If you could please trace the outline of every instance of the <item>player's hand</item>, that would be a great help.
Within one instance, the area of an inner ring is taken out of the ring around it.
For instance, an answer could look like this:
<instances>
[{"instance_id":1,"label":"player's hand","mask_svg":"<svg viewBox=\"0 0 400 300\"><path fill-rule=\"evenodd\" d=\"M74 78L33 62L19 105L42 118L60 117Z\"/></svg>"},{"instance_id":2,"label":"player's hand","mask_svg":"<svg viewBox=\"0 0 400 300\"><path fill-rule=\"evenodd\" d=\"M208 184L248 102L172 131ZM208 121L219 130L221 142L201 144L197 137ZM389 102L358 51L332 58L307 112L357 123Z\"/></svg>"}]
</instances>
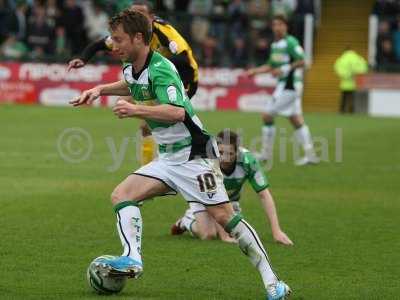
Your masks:
<instances>
[{"instance_id":1,"label":"player's hand","mask_svg":"<svg viewBox=\"0 0 400 300\"><path fill-rule=\"evenodd\" d=\"M242 73L242 76L247 77L249 77L255 75L255 69L253 68L246 70Z\"/></svg>"},{"instance_id":2,"label":"player's hand","mask_svg":"<svg viewBox=\"0 0 400 300\"><path fill-rule=\"evenodd\" d=\"M69 102L71 104L74 106L79 106L85 104L90 104L95 100L100 97L101 93L101 88L99 87L94 87L94 88L84 91L81 95L76 97Z\"/></svg>"},{"instance_id":3,"label":"player's hand","mask_svg":"<svg viewBox=\"0 0 400 300\"><path fill-rule=\"evenodd\" d=\"M114 114L120 118L125 118L134 116L136 111L136 105L131 103L127 101L122 99L118 99L113 109Z\"/></svg>"},{"instance_id":4,"label":"player's hand","mask_svg":"<svg viewBox=\"0 0 400 300\"><path fill-rule=\"evenodd\" d=\"M279 230L280 231L273 232L273 237L276 242L287 246L293 246L294 244L290 239L283 231Z\"/></svg>"},{"instance_id":5,"label":"player's hand","mask_svg":"<svg viewBox=\"0 0 400 300\"><path fill-rule=\"evenodd\" d=\"M279 68L275 68L271 70L270 73L272 76L277 77L281 76L283 73L281 69Z\"/></svg>"},{"instance_id":6,"label":"player's hand","mask_svg":"<svg viewBox=\"0 0 400 300\"><path fill-rule=\"evenodd\" d=\"M84 61L78 58L76 59L71 60L68 64L67 71L68 73L71 69L76 68L80 68L84 66L85 65Z\"/></svg>"},{"instance_id":7,"label":"player's hand","mask_svg":"<svg viewBox=\"0 0 400 300\"><path fill-rule=\"evenodd\" d=\"M236 239L228 236L229 237L221 237L221 240L224 242L233 244L237 244L238 242Z\"/></svg>"}]
</instances>

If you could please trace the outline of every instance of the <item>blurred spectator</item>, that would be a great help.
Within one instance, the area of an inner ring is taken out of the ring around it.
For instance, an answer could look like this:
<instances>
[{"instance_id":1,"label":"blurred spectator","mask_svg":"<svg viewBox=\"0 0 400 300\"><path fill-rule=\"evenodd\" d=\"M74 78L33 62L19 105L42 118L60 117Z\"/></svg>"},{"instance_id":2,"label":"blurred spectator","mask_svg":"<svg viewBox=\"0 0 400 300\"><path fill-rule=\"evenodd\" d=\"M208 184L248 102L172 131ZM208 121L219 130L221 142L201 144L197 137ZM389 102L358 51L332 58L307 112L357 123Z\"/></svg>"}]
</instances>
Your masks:
<instances>
[{"instance_id":1,"label":"blurred spectator","mask_svg":"<svg viewBox=\"0 0 400 300\"><path fill-rule=\"evenodd\" d=\"M269 55L270 49L270 42L267 38L263 37L258 39L255 45L254 56L254 64L257 65L261 65L265 64Z\"/></svg>"},{"instance_id":2,"label":"blurred spectator","mask_svg":"<svg viewBox=\"0 0 400 300\"><path fill-rule=\"evenodd\" d=\"M115 1L116 7L117 12L119 12L127 8L131 5L133 1L131 0L117 0L119 1Z\"/></svg>"},{"instance_id":3,"label":"blurred spectator","mask_svg":"<svg viewBox=\"0 0 400 300\"><path fill-rule=\"evenodd\" d=\"M271 0L270 9L272 16L277 15L283 15L290 19L297 6L297 0Z\"/></svg>"},{"instance_id":4,"label":"blurred spectator","mask_svg":"<svg viewBox=\"0 0 400 300\"><path fill-rule=\"evenodd\" d=\"M152 0L154 1L149 1L154 3L154 7L155 11L160 12L167 12L168 8L168 6L163 2L167 0ZM172 3L170 4L173 4L173 0L168 0ZM131 0L129 5L133 4Z\"/></svg>"},{"instance_id":5,"label":"blurred spectator","mask_svg":"<svg viewBox=\"0 0 400 300\"><path fill-rule=\"evenodd\" d=\"M57 5L57 1L55 0L47 0L46 6L46 10L47 22L48 22L50 26L55 27L58 25L59 21L60 13L59 9Z\"/></svg>"},{"instance_id":6,"label":"blurred spectator","mask_svg":"<svg viewBox=\"0 0 400 300\"><path fill-rule=\"evenodd\" d=\"M378 68L385 69L392 69L393 65L394 65L398 62L395 55L393 48L393 44L391 39L383 39L381 43L381 53L377 60Z\"/></svg>"},{"instance_id":7,"label":"blurred spectator","mask_svg":"<svg viewBox=\"0 0 400 300\"><path fill-rule=\"evenodd\" d=\"M28 50L24 43L20 41L18 41L14 35L10 35L5 41L2 45L0 49L1 56L4 56L5 58L14 59L20 59L26 56L28 51Z\"/></svg>"},{"instance_id":8,"label":"blurred spectator","mask_svg":"<svg viewBox=\"0 0 400 300\"><path fill-rule=\"evenodd\" d=\"M400 16L397 16L397 20L395 30L393 33L393 41L394 51L396 58L397 62L400 62Z\"/></svg>"},{"instance_id":9,"label":"blurred spectator","mask_svg":"<svg viewBox=\"0 0 400 300\"><path fill-rule=\"evenodd\" d=\"M383 20L379 22L378 29L377 43L376 48L377 46L376 61L378 62L383 54L383 50L382 48L384 39L385 40L389 40L391 39L390 24L388 21L384 20Z\"/></svg>"},{"instance_id":10,"label":"blurred spectator","mask_svg":"<svg viewBox=\"0 0 400 300\"><path fill-rule=\"evenodd\" d=\"M368 69L368 66L364 58L358 54L353 50L349 47L347 47L341 56L336 60L334 65L334 69L340 80L341 97L340 112L343 113L347 112L352 113L354 112L354 93L356 89L355 75L366 73Z\"/></svg>"},{"instance_id":11,"label":"blurred spectator","mask_svg":"<svg viewBox=\"0 0 400 300\"><path fill-rule=\"evenodd\" d=\"M211 0L191 0L188 9L189 13L196 16L201 16L205 17L209 15L212 11L213 5L213 1Z\"/></svg>"},{"instance_id":12,"label":"blurred spectator","mask_svg":"<svg viewBox=\"0 0 400 300\"><path fill-rule=\"evenodd\" d=\"M378 31L378 37L384 38L388 38L390 36L390 32L391 28L389 21L385 20L383 20L379 22Z\"/></svg>"},{"instance_id":13,"label":"blurred spectator","mask_svg":"<svg viewBox=\"0 0 400 300\"><path fill-rule=\"evenodd\" d=\"M298 0L297 6L295 12L296 15L298 15L302 16L308 14L314 14L315 12L314 4L314 0L300 0L299 2Z\"/></svg>"},{"instance_id":14,"label":"blurred spectator","mask_svg":"<svg viewBox=\"0 0 400 300\"><path fill-rule=\"evenodd\" d=\"M3 42L6 37L7 33L7 18L11 13L11 11L8 6L6 2L6 0L0 0L0 44Z\"/></svg>"},{"instance_id":15,"label":"blurred spectator","mask_svg":"<svg viewBox=\"0 0 400 300\"><path fill-rule=\"evenodd\" d=\"M47 23L46 16L46 11L44 7L40 6L34 7L33 15L29 23L27 30L27 34L26 39L28 47L35 52L34 57L40 57L45 54L49 55L54 53L54 47L53 43L54 39L54 29Z\"/></svg>"},{"instance_id":16,"label":"blurred spectator","mask_svg":"<svg viewBox=\"0 0 400 300\"><path fill-rule=\"evenodd\" d=\"M246 68L248 65L248 48L246 47L246 43L244 38L239 36L234 39L233 43L233 47L231 48L230 55L231 62L232 62L231 66L237 68Z\"/></svg>"},{"instance_id":17,"label":"blurred spectator","mask_svg":"<svg viewBox=\"0 0 400 300\"><path fill-rule=\"evenodd\" d=\"M400 13L400 8L399 1L395 0L377 0L374 5L372 13L381 16L392 16Z\"/></svg>"},{"instance_id":18,"label":"blurred spectator","mask_svg":"<svg viewBox=\"0 0 400 300\"><path fill-rule=\"evenodd\" d=\"M221 56L217 46L217 41L214 37L207 36L203 42L201 51L200 60L200 65L206 67L213 67L218 66L221 58Z\"/></svg>"},{"instance_id":19,"label":"blurred spectator","mask_svg":"<svg viewBox=\"0 0 400 300\"><path fill-rule=\"evenodd\" d=\"M69 55L66 45L65 29L62 27L57 27L56 29L56 33L55 50L56 54L61 57L65 57Z\"/></svg>"},{"instance_id":20,"label":"blurred spectator","mask_svg":"<svg viewBox=\"0 0 400 300\"><path fill-rule=\"evenodd\" d=\"M205 40L208 34L210 25L207 16L211 14L212 10L212 4L213 6L212 0L192 0L189 5L189 13L194 16L191 28L191 34L193 42L198 44L202 44Z\"/></svg>"},{"instance_id":21,"label":"blurred spectator","mask_svg":"<svg viewBox=\"0 0 400 300\"><path fill-rule=\"evenodd\" d=\"M208 21L203 18L195 17L191 25L191 32L192 40L194 43L201 44L206 38L208 34L210 25Z\"/></svg>"},{"instance_id":22,"label":"blurred spectator","mask_svg":"<svg viewBox=\"0 0 400 300\"><path fill-rule=\"evenodd\" d=\"M17 40L23 41L26 36L27 28L27 11L28 7L24 0L19 0L16 4L16 8L9 17L7 21L7 31L11 34L15 35L15 36Z\"/></svg>"},{"instance_id":23,"label":"blurred spectator","mask_svg":"<svg viewBox=\"0 0 400 300\"><path fill-rule=\"evenodd\" d=\"M174 0L174 7L175 11L183 13L187 11L190 1L191 0Z\"/></svg>"},{"instance_id":24,"label":"blurred spectator","mask_svg":"<svg viewBox=\"0 0 400 300\"><path fill-rule=\"evenodd\" d=\"M248 28L248 18L247 13L246 6L243 0L233 0L229 6L228 7L228 14L230 27L230 36L232 41L243 34L243 32L246 32Z\"/></svg>"},{"instance_id":25,"label":"blurred spectator","mask_svg":"<svg viewBox=\"0 0 400 300\"><path fill-rule=\"evenodd\" d=\"M314 0L301 0L300 2L299 0L296 9L294 13L295 17L291 20L291 34L292 34L298 38L301 44L302 43L303 45L304 37L304 29L305 23L304 16L307 14L314 14Z\"/></svg>"},{"instance_id":26,"label":"blurred spectator","mask_svg":"<svg viewBox=\"0 0 400 300\"><path fill-rule=\"evenodd\" d=\"M215 0L214 5L212 10L212 14L210 17L210 26L209 33L210 35L215 37L220 42L219 45L220 51L221 49L225 43L226 35L226 30L227 24L225 16L226 12L226 6L224 2Z\"/></svg>"},{"instance_id":27,"label":"blurred spectator","mask_svg":"<svg viewBox=\"0 0 400 300\"><path fill-rule=\"evenodd\" d=\"M85 11L85 21L86 27L88 31L88 36L91 41L94 41L106 36L109 35L108 28L108 23L109 17L103 9L101 5L96 1L95 2L91 2L91 4Z\"/></svg>"},{"instance_id":28,"label":"blurred spectator","mask_svg":"<svg viewBox=\"0 0 400 300\"><path fill-rule=\"evenodd\" d=\"M308 13L313 10L313 0L148 0L153 3L157 13L179 28L191 45L197 56L209 66L231 66L239 67L261 62L264 63L269 51L269 45L271 40L269 19L272 13L284 13L288 15ZM101 0L0 0L0 46L10 32L16 39L23 42L33 51L31 56L37 58L45 55L54 54L62 58L80 53L89 40L96 40L108 34L108 22L109 16L126 7L136 0L121 0L117 1ZM36 17L37 6L45 9L45 19L40 11ZM303 26L297 26L300 31L294 34L298 36L302 35ZM396 37L394 48L397 49Z\"/></svg>"},{"instance_id":29,"label":"blurred spectator","mask_svg":"<svg viewBox=\"0 0 400 300\"><path fill-rule=\"evenodd\" d=\"M73 55L81 52L84 47L87 43L87 39L86 32L84 26L84 16L81 8L77 5L75 0L66 0L62 12L61 18L61 22L65 30L67 40L70 45L71 53Z\"/></svg>"},{"instance_id":30,"label":"blurred spectator","mask_svg":"<svg viewBox=\"0 0 400 300\"><path fill-rule=\"evenodd\" d=\"M268 13L269 3L267 0L250 0L248 4L248 14L252 16L260 17L264 17L267 16Z\"/></svg>"}]
</instances>

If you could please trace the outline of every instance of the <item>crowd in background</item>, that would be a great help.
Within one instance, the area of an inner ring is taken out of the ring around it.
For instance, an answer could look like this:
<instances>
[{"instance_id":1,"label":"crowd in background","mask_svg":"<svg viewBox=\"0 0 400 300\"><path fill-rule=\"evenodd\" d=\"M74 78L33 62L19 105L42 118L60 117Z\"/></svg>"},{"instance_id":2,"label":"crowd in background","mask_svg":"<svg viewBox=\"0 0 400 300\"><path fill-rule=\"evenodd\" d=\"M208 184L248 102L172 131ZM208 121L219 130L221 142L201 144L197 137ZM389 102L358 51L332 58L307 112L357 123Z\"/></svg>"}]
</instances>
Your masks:
<instances>
[{"instance_id":1,"label":"crowd in background","mask_svg":"<svg viewBox=\"0 0 400 300\"><path fill-rule=\"evenodd\" d=\"M400 0L377 0L373 9L373 14L377 15L379 19L378 32L376 47L377 47L376 56L376 69L379 71L400 71Z\"/></svg>"},{"instance_id":2,"label":"crowd in background","mask_svg":"<svg viewBox=\"0 0 400 300\"><path fill-rule=\"evenodd\" d=\"M304 15L309 13L314 14L314 0L158 0L153 2L156 13L171 23L190 43L199 62L203 66L219 66L244 67L265 62L272 39L272 34L269 21L274 14L283 14L290 20L292 33L303 41ZM30 0L0 0L0 57L4 59L53 60L62 61L78 55L88 43L108 35L108 17L129 6L134 1L128 0ZM108 56L99 56L98 59L104 59Z\"/></svg>"}]
</instances>

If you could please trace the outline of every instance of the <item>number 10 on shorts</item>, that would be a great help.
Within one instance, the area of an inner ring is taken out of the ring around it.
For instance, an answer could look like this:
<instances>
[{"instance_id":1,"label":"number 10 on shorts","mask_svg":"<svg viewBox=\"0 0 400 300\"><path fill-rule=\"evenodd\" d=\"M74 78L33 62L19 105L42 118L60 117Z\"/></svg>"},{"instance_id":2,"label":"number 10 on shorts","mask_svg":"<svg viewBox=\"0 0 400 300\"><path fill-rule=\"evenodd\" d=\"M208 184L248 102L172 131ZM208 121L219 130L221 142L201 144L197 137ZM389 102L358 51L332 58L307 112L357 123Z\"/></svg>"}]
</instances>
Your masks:
<instances>
[{"instance_id":1,"label":"number 10 on shorts","mask_svg":"<svg viewBox=\"0 0 400 300\"><path fill-rule=\"evenodd\" d=\"M207 173L199 175L198 174L197 178L199 185L200 191L203 192L208 192L215 191L217 187L215 178L214 174L210 173Z\"/></svg>"}]
</instances>

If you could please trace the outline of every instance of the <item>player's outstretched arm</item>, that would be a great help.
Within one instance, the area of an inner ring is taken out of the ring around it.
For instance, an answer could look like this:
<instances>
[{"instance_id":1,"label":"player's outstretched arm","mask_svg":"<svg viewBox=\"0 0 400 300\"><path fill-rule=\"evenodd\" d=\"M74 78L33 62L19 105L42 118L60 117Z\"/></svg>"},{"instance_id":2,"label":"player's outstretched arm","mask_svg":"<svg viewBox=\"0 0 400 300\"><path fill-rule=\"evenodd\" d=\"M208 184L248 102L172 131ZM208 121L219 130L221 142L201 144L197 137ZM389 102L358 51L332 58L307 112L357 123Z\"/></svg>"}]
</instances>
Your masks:
<instances>
[{"instance_id":1,"label":"player's outstretched arm","mask_svg":"<svg viewBox=\"0 0 400 300\"><path fill-rule=\"evenodd\" d=\"M101 90L101 95L106 96L106 95L123 96L129 96L131 95L127 84L124 80L120 80L112 83L101 85L100 84Z\"/></svg>"},{"instance_id":2,"label":"player's outstretched arm","mask_svg":"<svg viewBox=\"0 0 400 300\"><path fill-rule=\"evenodd\" d=\"M109 50L111 50L110 49L107 44L107 38L103 38L101 39L96 41L89 44L83 51L80 57L81 58L76 58L71 60L68 64L67 71L69 71L74 68L80 68L84 66L98 51Z\"/></svg>"},{"instance_id":3,"label":"player's outstretched arm","mask_svg":"<svg viewBox=\"0 0 400 300\"><path fill-rule=\"evenodd\" d=\"M74 106L78 106L86 104L90 104L98 98L99 98L101 94L101 90L100 86L97 86L91 89L87 90L86 90L80 95L71 100L72 101L68 102Z\"/></svg>"},{"instance_id":4,"label":"player's outstretched arm","mask_svg":"<svg viewBox=\"0 0 400 300\"><path fill-rule=\"evenodd\" d=\"M282 75L286 76L293 70L297 68L302 68L305 64L304 60L298 60L290 64L285 64L279 67L275 68L273 68L270 72L272 76L278 77Z\"/></svg>"},{"instance_id":5,"label":"player's outstretched arm","mask_svg":"<svg viewBox=\"0 0 400 300\"><path fill-rule=\"evenodd\" d=\"M164 122L173 123L184 121L185 115L185 111L183 107L166 104L159 105L153 106L139 105L133 104L124 100L118 100L114 108L113 107L114 114L120 118L134 117L142 119L150 119L156 121Z\"/></svg>"},{"instance_id":6,"label":"player's outstretched arm","mask_svg":"<svg viewBox=\"0 0 400 300\"><path fill-rule=\"evenodd\" d=\"M298 60L292 63L291 65L291 69L301 68L305 66L305 62L302 58L302 60Z\"/></svg>"},{"instance_id":7,"label":"player's outstretched arm","mask_svg":"<svg viewBox=\"0 0 400 300\"><path fill-rule=\"evenodd\" d=\"M78 58L74 59L72 59L72 60L68 62L67 70L68 72L72 69L77 68L75 69L83 67L85 64L86 63L82 60Z\"/></svg>"},{"instance_id":8,"label":"player's outstretched arm","mask_svg":"<svg viewBox=\"0 0 400 300\"><path fill-rule=\"evenodd\" d=\"M272 69L270 65L266 64L267 65L262 65L258 67L247 69L249 70L244 71L244 75L247 76L251 76L262 73L267 73L271 71Z\"/></svg>"},{"instance_id":9,"label":"player's outstretched arm","mask_svg":"<svg viewBox=\"0 0 400 300\"><path fill-rule=\"evenodd\" d=\"M126 96L130 95L128 87L124 79L119 81L115 82L109 84L99 85L91 89L85 91L79 96L74 98L69 102L74 106L79 106L85 104L90 104L101 96L107 95Z\"/></svg>"},{"instance_id":10,"label":"player's outstretched arm","mask_svg":"<svg viewBox=\"0 0 400 300\"><path fill-rule=\"evenodd\" d=\"M275 241L284 245L290 246L294 244L287 235L281 230L273 197L268 189L264 189L258 193L259 197L266 215L270 223L273 237Z\"/></svg>"}]
</instances>

